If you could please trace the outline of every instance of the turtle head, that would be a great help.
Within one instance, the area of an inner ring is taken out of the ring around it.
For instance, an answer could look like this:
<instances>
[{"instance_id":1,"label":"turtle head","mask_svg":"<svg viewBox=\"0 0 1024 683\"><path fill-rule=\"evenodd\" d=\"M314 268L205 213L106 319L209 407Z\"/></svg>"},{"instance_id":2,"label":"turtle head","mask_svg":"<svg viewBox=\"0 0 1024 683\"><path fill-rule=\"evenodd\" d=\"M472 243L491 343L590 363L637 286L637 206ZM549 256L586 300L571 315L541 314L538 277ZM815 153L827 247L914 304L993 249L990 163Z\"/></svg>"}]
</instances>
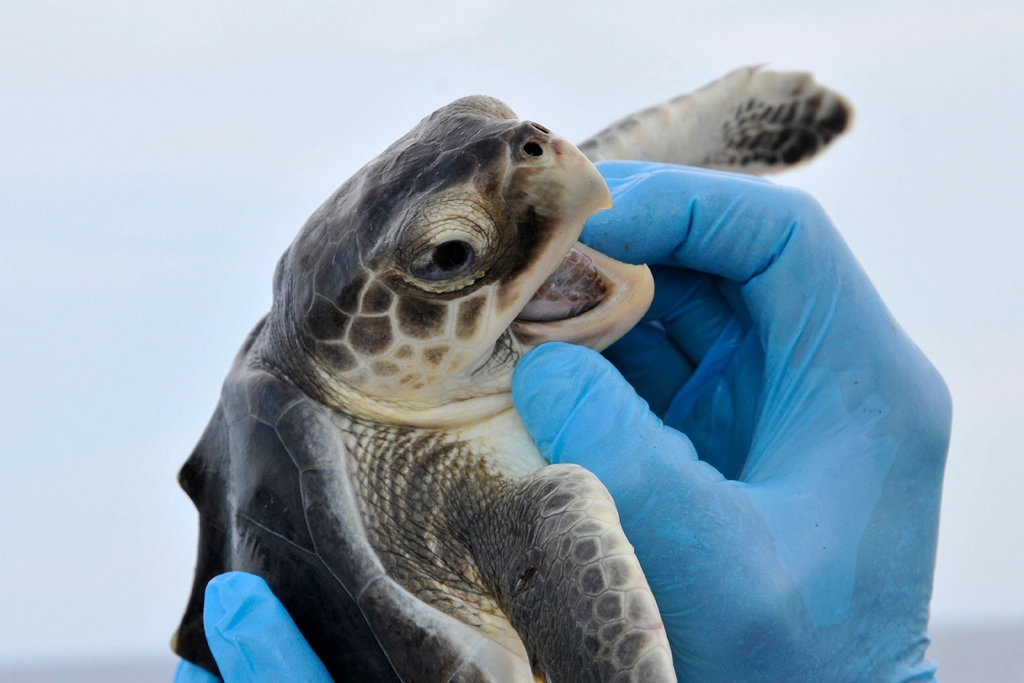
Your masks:
<instances>
[{"instance_id":1,"label":"turtle head","mask_svg":"<svg viewBox=\"0 0 1024 683\"><path fill-rule=\"evenodd\" d=\"M479 419L510 407L511 372L524 351L545 341L568 341L602 349L623 334L646 312L654 289L646 267L628 266L587 249L577 241L587 217L612 205L607 185L592 164L574 145L539 124L518 119L506 105L492 98L477 96L460 99L433 113L349 180L314 213L281 260L275 278L274 303L260 355L310 393L338 409L377 421L435 427Z\"/></svg>"}]
</instances>

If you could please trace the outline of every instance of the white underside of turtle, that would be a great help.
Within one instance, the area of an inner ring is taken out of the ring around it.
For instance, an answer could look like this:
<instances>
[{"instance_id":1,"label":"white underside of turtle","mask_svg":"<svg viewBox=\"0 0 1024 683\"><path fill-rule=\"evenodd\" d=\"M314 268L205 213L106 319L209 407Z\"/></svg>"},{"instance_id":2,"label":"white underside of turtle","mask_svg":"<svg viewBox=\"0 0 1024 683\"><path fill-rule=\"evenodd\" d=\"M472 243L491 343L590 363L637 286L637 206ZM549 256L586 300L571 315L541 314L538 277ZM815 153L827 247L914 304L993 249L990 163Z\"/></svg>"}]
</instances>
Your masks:
<instances>
[{"instance_id":1,"label":"white underside of turtle","mask_svg":"<svg viewBox=\"0 0 1024 683\"><path fill-rule=\"evenodd\" d=\"M576 242L588 216L611 205L607 187L591 162L613 159L659 161L754 173L782 170L810 158L846 129L852 113L843 100L805 75L747 68L693 93L629 116L576 147L538 124L518 119L507 106L489 97L463 98L435 112L344 184L308 221L277 267L273 309L247 339L225 383L219 407L179 478L200 511L199 554L193 593L174 643L180 656L217 672L203 635L202 596L207 580L224 571L245 570L264 576L336 680L433 681L675 681L671 652L658 608L607 491L594 475L575 465L548 465L511 406L511 371L525 352L546 341L567 341L602 350L641 319L654 293L647 267L619 263Z\"/></svg>"}]
</instances>

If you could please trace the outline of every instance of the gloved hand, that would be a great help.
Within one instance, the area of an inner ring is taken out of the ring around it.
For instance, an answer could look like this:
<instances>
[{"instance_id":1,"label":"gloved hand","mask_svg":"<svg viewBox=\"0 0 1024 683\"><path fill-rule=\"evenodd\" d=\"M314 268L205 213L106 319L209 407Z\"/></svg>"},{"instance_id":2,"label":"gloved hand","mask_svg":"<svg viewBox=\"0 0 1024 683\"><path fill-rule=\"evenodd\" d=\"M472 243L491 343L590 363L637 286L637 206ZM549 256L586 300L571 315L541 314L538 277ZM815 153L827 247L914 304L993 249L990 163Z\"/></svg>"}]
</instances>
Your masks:
<instances>
[{"instance_id":1,"label":"gloved hand","mask_svg":"<svg viewBox=\"0 0 1024 683\"><path fill-rule=\"evenodd\" d=\"M270 681L313 683L332 683L327 670L305 640L289 615L262 578L242 572L232 572L217 577L210 581L205 591L204 624L207 639L225 683L259 683ZM197 666L182 660L177 669L173 683L220 683L216 676Z\"/></svg>"},{"instance_id":2,"label":"gloved hand","mask_svg":"<svg viewBox=\"0 0 1024 683\"><path fill-rule=\"evenodd\" d=\"M941 482L950 428L950 397L940 376L895 322L822 209L808 195L755 178L647 163L613 162L598 165L610 187L616 206L590 219L583 241L614 258L653 265L657 294L645 321L601 356L587 349L561 344L543 345L523 358L513 376L514 403L544 455L553 463L574 462L594 472L608 487L656 597L667 628L680 681L931 681L935 666L924 657L936 542Z\"/></svg>"},{"instance_id":3,"label":"gloved hand","mask_svg":"<svg viewBox=\"0 0 1024 683\"><path fill-rule=\"evenodd\" d=\"M592 218L583 236L590 245L623 260L655 264L655 303L642 324L606 352L633 387L601 357L585 349L559 344L544 345L526 356L515 372L513 390L517 408L543 452L552 462L575 462L593 471L608 485L662 610L681 681L929 681L935 667L924 658L941 480L949 433L950 401L942 379L898 327L822 211L808 196L753 178L662 165L614 162L598 165L615 197L615 208ZM263 580L239 573L216 578L207 590L205 620L208 640L227 683L262 680L331 680ZM198 667L182 662L175 683L208 683L216 679ZM633 386L667 424L652 414Z\"/></svg>"}]
</instances>

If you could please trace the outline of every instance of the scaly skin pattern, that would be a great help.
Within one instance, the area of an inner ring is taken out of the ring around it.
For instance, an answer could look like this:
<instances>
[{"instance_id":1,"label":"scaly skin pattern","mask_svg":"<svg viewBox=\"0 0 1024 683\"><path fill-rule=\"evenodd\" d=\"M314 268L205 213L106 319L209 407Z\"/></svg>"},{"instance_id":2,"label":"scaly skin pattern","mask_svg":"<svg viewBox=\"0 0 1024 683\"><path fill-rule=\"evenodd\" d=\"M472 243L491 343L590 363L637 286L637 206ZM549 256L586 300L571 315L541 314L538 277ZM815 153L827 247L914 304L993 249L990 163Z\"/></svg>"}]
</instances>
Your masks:
<instances>
[{"instance_id":1,"label":"scaly skin pattern","mask_svg":"<svg viewBox=\"0 0 1024 683\"><path fill-rule=\"evenodd\" d=\"M397 294L371 268L364 268L342 291L334 302L317 293L307 321L315 342L314 353L321 355L343 386L358 391L372 391L374 395L413 405L427 405L438 397L453 400L490 392L497 393L505 387L505 376L522 355L521 348L509 334L500 336L496 351L480 359L480 332L485 321L494 317L498 294L494 285L482 287L471 296L447 301L409 294ZM469 388L457 378L468 371L473 380Z\"/></svg>"},{"instance_id":2,"label":"scaly skin pattern","mask_svg":"<svg viewBox=\"0 0 1024 683\"><path fill-rule=\"evenodd\" d=\"M671 658L659 612L632 548L621 529L614 505L604 486L590 472L572 465L546 466L513 411L508 411L484 423L456 431L390 428L350 421L344 425L350 470L368 537L390 576L427 603L473 627L530 662L534 672L556 681L673 681Z\"/></svg>"},{"instance_id":3,"label":"scaly skin pattern","mask_svg":"<svg viewBox=\"0 0 1024 683\"><path fill-rule=\"evenodd\" d=\"M821 151L849 127L854 111L842 96L816 83L809 74L767 71L754 66L739 69L700 89L627 116L580 144L580 148L592 161L619 160L657 161L754 174L781 172L808 160Z\"/></svg>"}]
</instances>

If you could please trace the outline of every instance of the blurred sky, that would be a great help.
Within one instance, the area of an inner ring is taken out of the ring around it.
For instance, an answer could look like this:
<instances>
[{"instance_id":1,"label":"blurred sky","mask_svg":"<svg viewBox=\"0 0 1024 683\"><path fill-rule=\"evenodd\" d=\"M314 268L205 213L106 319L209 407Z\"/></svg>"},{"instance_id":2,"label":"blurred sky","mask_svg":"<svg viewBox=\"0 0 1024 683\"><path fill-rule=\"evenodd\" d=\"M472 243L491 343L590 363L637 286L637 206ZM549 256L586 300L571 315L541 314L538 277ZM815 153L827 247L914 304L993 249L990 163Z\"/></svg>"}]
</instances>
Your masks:
<instances>
[{"instance_id":1,"label":"blurred sky","mask_svg":"<svg viewBox=\"0 0 1024 683\"><path fill-rule=\"evenodd\" d=\"M955 398L954 438L947 472L933 613L935 624L1024 621L1024 428L1024 220L1021 216L1024 98L1024 2L727 0L705 3L498 1L333 3L66 0L24 1L0 3L0 457L0 662L163 653L185 603L193 567L196 515L174 478L215 407L221 381L246 332L269 307L273 265L306 218L338 184L436 107L465 94L487 93L571 139L580 140L622 115L701 85L742 64L809 71L850 98L857 110L856 127L818 162L777 179L812 191L828 210L901 323L943 373Z\"/></svg>"}]
</instances>

